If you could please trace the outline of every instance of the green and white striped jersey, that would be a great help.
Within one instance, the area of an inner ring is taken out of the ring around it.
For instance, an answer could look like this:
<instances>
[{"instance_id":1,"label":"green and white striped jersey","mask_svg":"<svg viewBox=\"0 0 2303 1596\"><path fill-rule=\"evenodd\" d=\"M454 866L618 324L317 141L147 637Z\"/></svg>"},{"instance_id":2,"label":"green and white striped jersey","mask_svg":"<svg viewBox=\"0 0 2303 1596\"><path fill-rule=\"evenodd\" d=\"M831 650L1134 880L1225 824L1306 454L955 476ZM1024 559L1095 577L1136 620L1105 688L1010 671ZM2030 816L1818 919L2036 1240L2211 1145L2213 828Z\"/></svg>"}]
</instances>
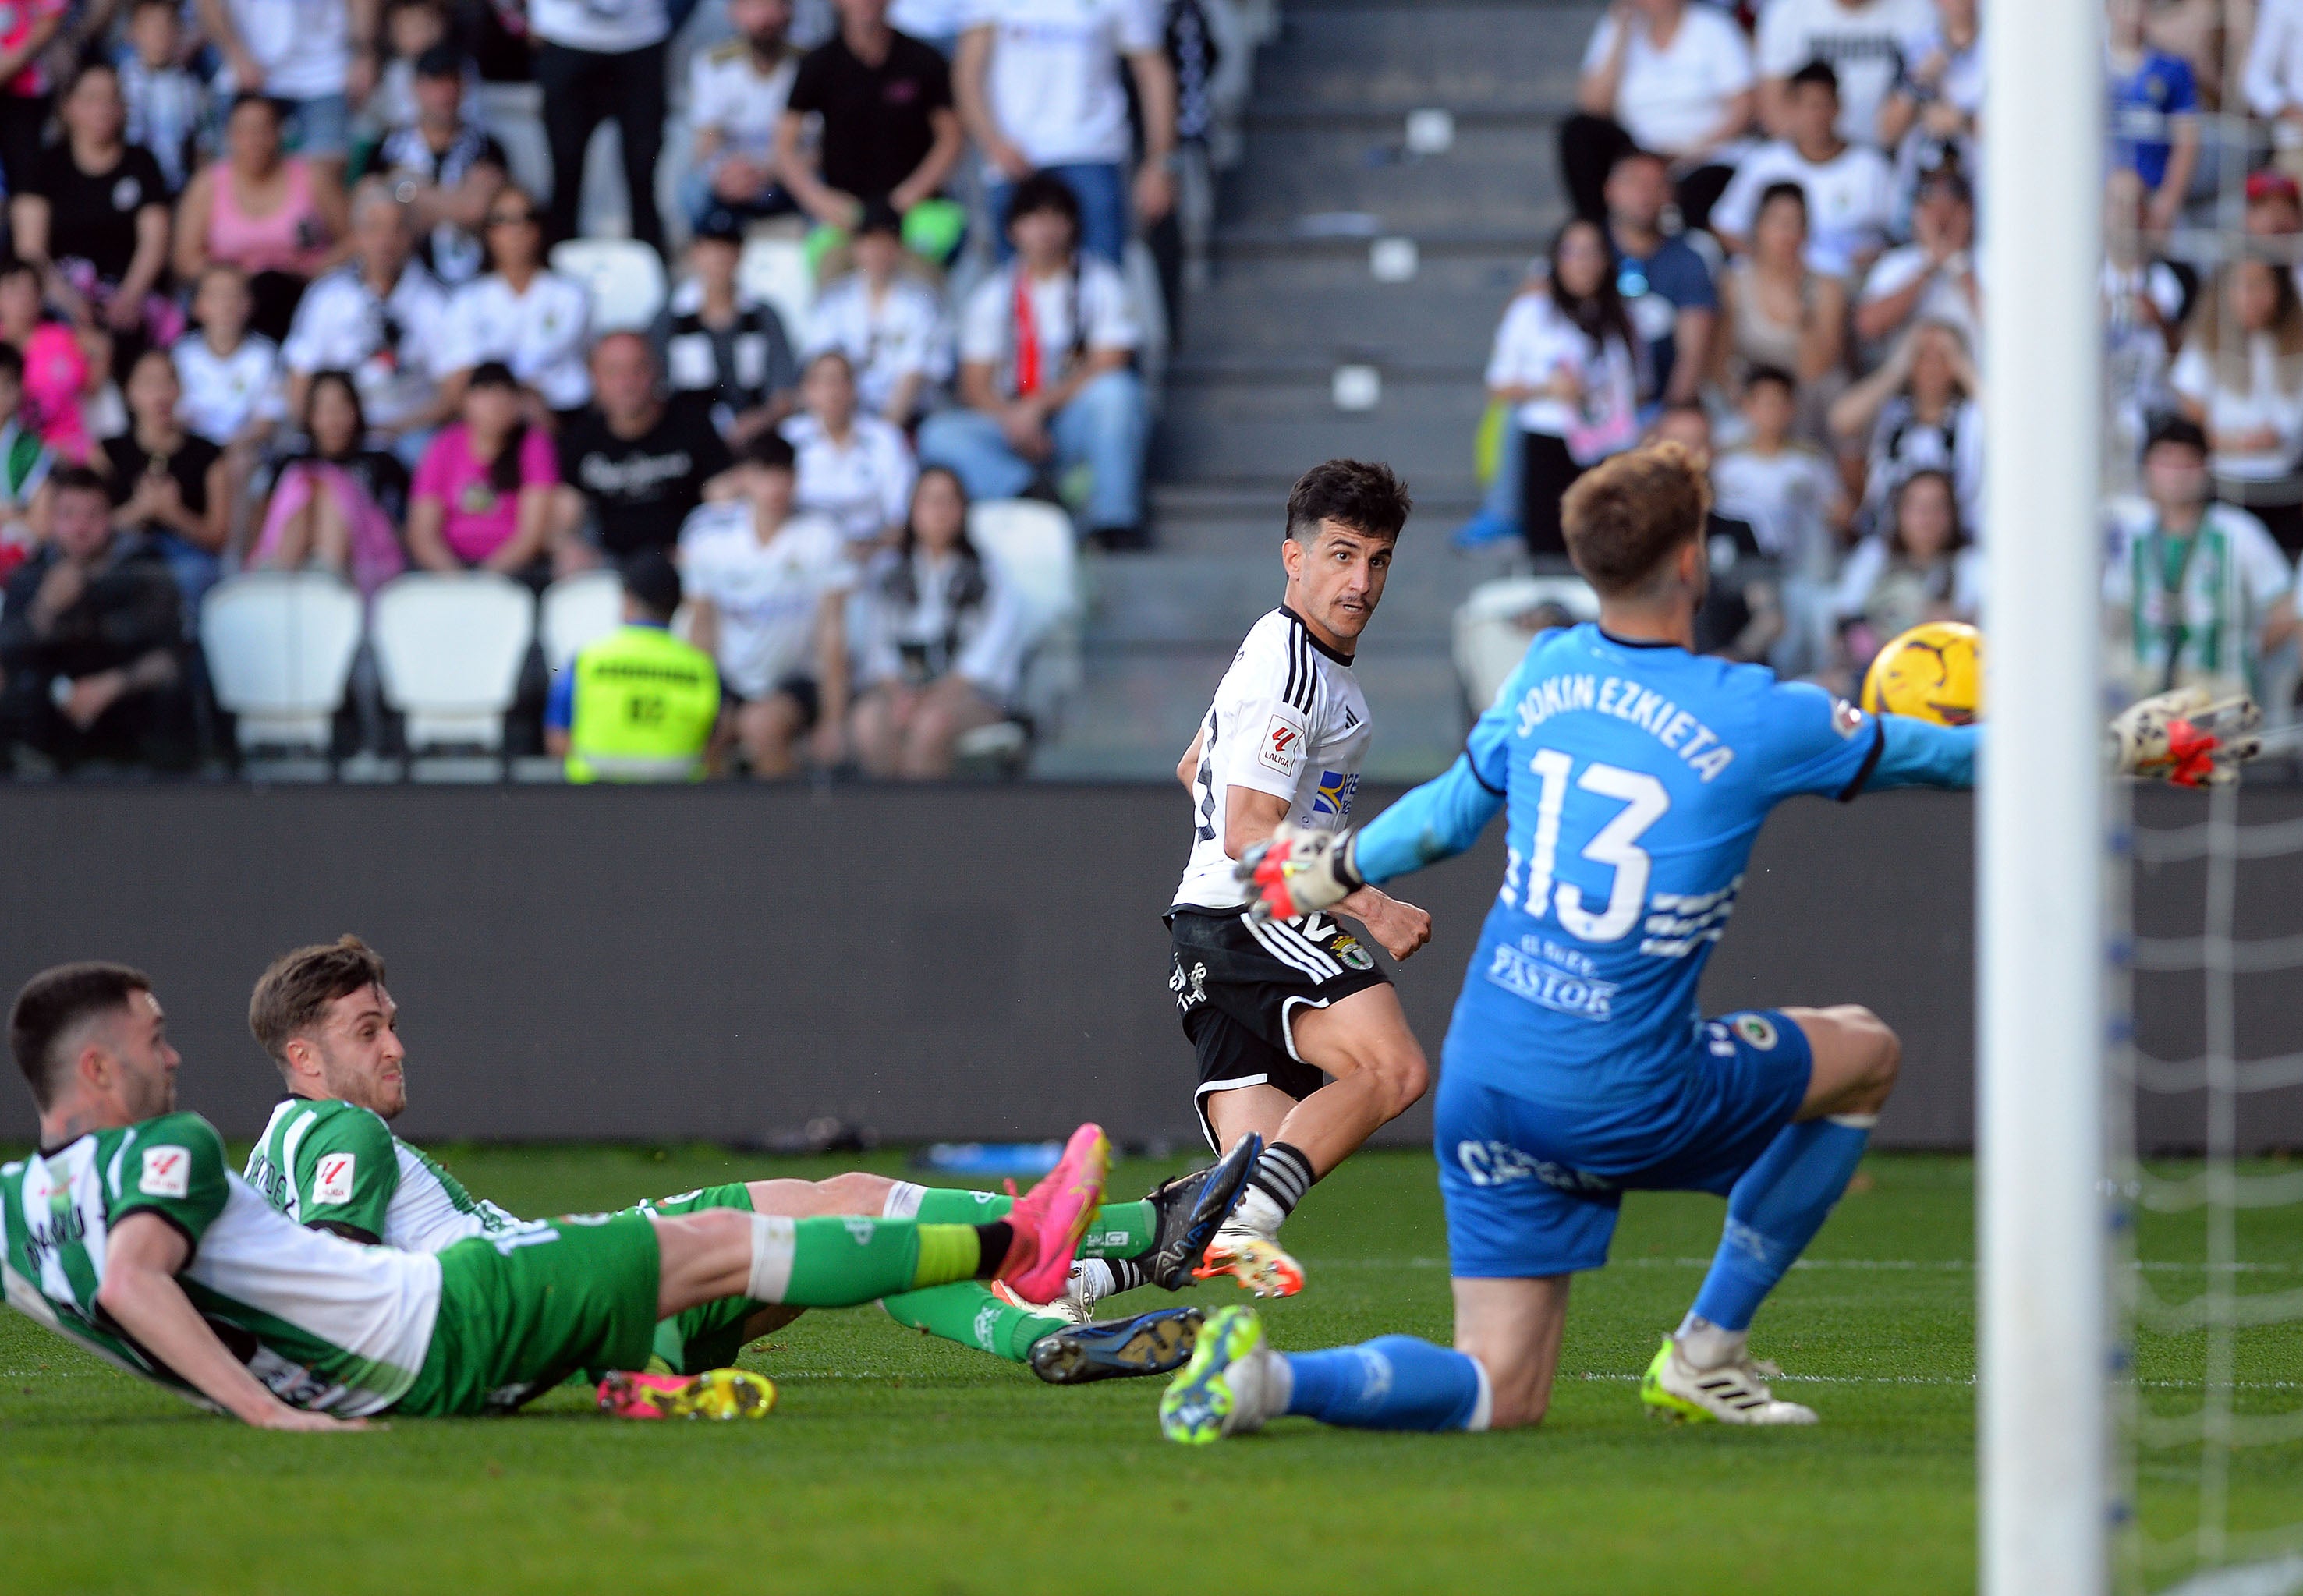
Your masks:
<instances>
[{"instance_id":1,"label":"green and white striped jersey","mask_svg":"<svg viewBox=\"0 0 2303 1596\"><path fill-rule=\"evenodd\" d=\"M430 1345L442 1296L442 1269L436 1257L359 1245L291 1223L227 1168L219 1134L196 1113L173 1113L125 1128L93 1131L57 1149L0 1166L0 1266L9 1306L116 1365L183 1392L190 1389L121 1330L97 1305L110 1229L132 1213L154 1212L182 1232L193 1249L177 1281L221 1340L258 1380L291 1406L359 1417L387 1409L414 1384Z\"/></svg>"},{"instance_id":2,"label":"green and white striped jersey","mask_svg":"<svg viewBox=\"0 0 2303 1596\"><path fill-rule=\"evenodd\" d=\"M278 1104L246 1167L246 1180L265 1199L299 1225L329 1227L364 1239L413 1252L434 1253L469 1237L528 1229L532 1224L469 1194L454 1177L425 1153L394 1136L384 1120L367 1108L339 1101L316 1101L291 1096Z\"/></svg>"}]
</instances>

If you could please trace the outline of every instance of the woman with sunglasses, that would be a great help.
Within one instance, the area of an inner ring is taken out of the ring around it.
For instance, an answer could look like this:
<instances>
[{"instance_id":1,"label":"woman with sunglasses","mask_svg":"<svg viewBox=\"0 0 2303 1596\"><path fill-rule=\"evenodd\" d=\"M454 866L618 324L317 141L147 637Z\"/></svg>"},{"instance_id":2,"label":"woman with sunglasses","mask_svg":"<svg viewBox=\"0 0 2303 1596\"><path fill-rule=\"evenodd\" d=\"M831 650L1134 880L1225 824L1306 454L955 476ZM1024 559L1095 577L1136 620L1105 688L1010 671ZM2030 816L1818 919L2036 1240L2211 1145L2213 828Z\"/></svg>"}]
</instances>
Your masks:
<instances>
[{"instance_id":1,"label":"woman with sunglasses","mask_svg":"<svg viewBox=\"0 0 2303 1596\"><path fill-rule=\"evenodd\" d=\"M533 198L515 185L505 185L485 213L484 243L487 271L457 292L448 316L443 368L450 373L443 386L458 392L485 362L501 362L556 416L570 419L593 396L585 352L588 344L589 296L582 283L550 270L545 262L542 214Z\"/></svg>"}]
</instances>

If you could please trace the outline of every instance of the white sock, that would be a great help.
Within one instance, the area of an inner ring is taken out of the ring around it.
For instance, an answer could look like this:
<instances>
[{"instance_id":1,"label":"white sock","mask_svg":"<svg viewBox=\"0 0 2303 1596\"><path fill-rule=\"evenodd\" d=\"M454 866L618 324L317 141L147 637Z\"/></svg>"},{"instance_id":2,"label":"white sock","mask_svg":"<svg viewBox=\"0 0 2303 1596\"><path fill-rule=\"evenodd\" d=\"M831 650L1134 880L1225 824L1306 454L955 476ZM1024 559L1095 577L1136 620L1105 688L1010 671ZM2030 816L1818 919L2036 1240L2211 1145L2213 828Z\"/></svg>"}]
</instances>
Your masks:
<instances>
[{"instance_id":1,"label":"white sock","mask_svg":"<svg viewBox=\"0 0 2303 1596\"><path fill-rule=\"evenodd\" d=\"M1473 1357L1472 1362L1478 1375L1478 1389L1474 1407L1464 1426L1467 1432L1486 1432L1492 1426L1493 1390L1491 1380L1483 1365Z\"/></svg>"},{"instance_id":2,"label":"white sock","mask_svg":"<svg viewBox=\"0 0 2303 1596\"><path fill-rule=\"evenodd\" d=\"M747 1295L756 1302L780 1303L789 1285L796 1251L796 1222L789 1217L752 1214L752 1252Z\"/></svg>"},{"instance_id":3,"label":"white sock","mask_svg":"<svg viewBox=\"0 0 2303 1596\"><path fill-rule=\"evenodd\" d=\"M1251 1186L1243 1194L1237 1205L1225 1222L1224 1228L1247 1230L1267 1239L1274 1239L1288 1214L1276 1200L1260 1189Z\"/></svg>"},{"instance_id":4,"label":"white sock","mask_svg":"<svg viewBox=\"0 0 2303 1596\"><path fill-rule=\"evenodd\" d=\"M916 1218L927 1189L917 1183L897 1181L892 1183L883 1204L882 1218L911 1220Z\"/></svg>"},{"instance_id":5,"label":"white sock","mask_svg":"<svg viewBox=\"0 0 2303 1596\"><path fill-rule=\"evenodd\" d=\"M1748 1331L1728 1331L1715 1324L1690 1310L1675 1336L1681 1356L1693 1367L1700 1370L1716 1369L1742 1360L1748 1348Z\"/></svg>"},{"instance_id":6,"label":"white sock","mask_svg":"<svg viewBox=\"0 0 2303 1596\"><path fill-rule=\"evenodd\" d=\"M1073 1294L1080 1298L1089 1300L1099 1299L1115 1294L1116 1281L1106 1260L1099 1258L1076 1259L1073 1265Z\"/></svg>"},{"instance_id":7,"label":"white sock","mask_svg":"<svg viewBox=\"0 0 2303 1596\"><path fill-rule=\"evenodd\" d=\"M1286 1414L1292 1398L1294 1380L1292 1366L1284 1357L1267 1346L1259 1349L1256 1355L1263 1363L1263 1377L1261 1383L1262 1416L1265 1420Z\"/></svg>"}]
</instances>

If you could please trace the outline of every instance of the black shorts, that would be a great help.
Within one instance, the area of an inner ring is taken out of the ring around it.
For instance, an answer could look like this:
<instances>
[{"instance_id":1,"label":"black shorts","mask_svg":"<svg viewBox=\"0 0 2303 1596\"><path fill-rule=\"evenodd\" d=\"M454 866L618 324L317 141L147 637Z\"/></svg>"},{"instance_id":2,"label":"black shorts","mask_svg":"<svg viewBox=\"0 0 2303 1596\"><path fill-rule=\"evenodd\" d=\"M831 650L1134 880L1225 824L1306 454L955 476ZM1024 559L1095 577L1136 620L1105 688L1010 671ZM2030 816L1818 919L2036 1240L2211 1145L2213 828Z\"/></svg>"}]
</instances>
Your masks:
<instances>
[{"instance_id":1,"label":"black shorts","mask_svg":"<svg viewBox=\"0 0 2303 1596\"><path fill-rule=\"evenodd\" d=\"M1200 1075L1194 1102L1211 1147L1217 1146L1205 1100L1213 1092L1268 1083L1300 1101L1326 1083L1324 1072L1298 1057L1291 1032L1299 1008L1325 1008L1337 1000L1390 980L1373 948L1327 914L1255 924L1245 911L1185 909L1170 913L1173 960L1169 982L1185 1032L1195 1048Z\"/></svg>"},{"instance_id":2,"label":"black shorts","mask_svg":"<svg viewBox=\"0 0 2303 1596\"><path fill-rule=\"evenodd\" d=\"M722 701L733 708L781 695L791 698L800 711L801 718L798 729L803 732L813 730L821 718L821 702L818 686L814 678L795 675L780 680L757 701L742 694L722 681Z\"/></svg>"}]
</instances>

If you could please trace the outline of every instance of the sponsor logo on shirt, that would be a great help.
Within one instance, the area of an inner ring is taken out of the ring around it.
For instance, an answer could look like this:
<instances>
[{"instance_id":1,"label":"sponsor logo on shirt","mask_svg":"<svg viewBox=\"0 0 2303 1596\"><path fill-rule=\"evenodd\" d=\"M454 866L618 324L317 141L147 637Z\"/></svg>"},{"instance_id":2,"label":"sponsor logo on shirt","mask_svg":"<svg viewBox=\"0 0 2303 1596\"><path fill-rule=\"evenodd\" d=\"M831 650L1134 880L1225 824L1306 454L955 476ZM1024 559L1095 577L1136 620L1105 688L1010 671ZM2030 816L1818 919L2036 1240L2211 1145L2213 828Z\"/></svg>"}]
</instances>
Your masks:
<instances>
[{"instance_id":1,"label":"sponsor logo on shirt","mask_svg":"<svg viewBox=\"0 0 2303 1596\"><path fill-rule=\"evenodd\" d=\"M1303 750L1303 728L1275 712L1270 718L1259 748L1259 760L1262 764L1284 775L1294 776L1302 761Z\"/></svg>"},{"instance_id":2,"label":"sponsor logo on shirt","mask_svg":"<svg viewBox=\"0 0 2303 1596\"><path fill-rule=\"evenodd\" d=\"M141 1171L138 1185L139 1192L146 1196L181 1199L189 1196L190 1161L188 1149L180 1146L161 1145L145 1147L141 1154Z\"/></svg>"},{"instance_id":3,"label":"sponsor logo on shirt","mask_svg":"<svg viewBox=\"0 0 2303 1596\"><path fill-rule=\"evenodd\" d=\"M313 1201L317 1205L348 1205L353 1198L356 1155L350 1153L323 1155L318 1162Z\"/></svg>"},{"instance_id":4,"label":"sponsor logo on shirt","mask_svg":"<svg viewBox=\"0 0 2303 1596\"><path fill-rule=\"evenodd\" d=\"M1533 1179L1555 1189L1568 1191L1611 1190L1611 1184L1601 1177L1536 1157L1504 1142L1464 1139L1457 1144L1456 1154L1460 1166L1472 1185L1485 1187L1506 1185L1522 1180Z\"/></svg>"},{"instance_id":5,"label":"sponsor logo on shirt","mask_svg":"<svg viewBox=\"0 0 2303 1596\"><path fill-rule=\"evenodd\" d=\"M1778 1033L1773 1022L1764 1016L1757 1013L1745 1013L1734 1016L1729 1022L1735 1034L1753 1048L1765 1051L1775 1048L1778 1038Z\"/></svg>"},{"instance_id":6,"label":"sponsor logo on shirt","mask_svg":"<svg viewBox=\"0 0 2303 1596\"><path fill-rule=\"evenodd\" d=\"M1360 778L1357 773L1323 771L1312 806L1313 815L1347 819L1352 811Z\"/></svg>"},{"instance_id":7,"label":"sponsor logo on shirt","mask_svg":"<svg viewBox=\"0 0 2303 1596\"><path fill-rule=\"evenodd\" d=\"M1508 944L1497 944L1485 974L1488 979L1515 995L1556 1012L1597 1021L1609 1021L1618 984L1569 972L1532 956Z\"/></svg>"}]
</instances>

